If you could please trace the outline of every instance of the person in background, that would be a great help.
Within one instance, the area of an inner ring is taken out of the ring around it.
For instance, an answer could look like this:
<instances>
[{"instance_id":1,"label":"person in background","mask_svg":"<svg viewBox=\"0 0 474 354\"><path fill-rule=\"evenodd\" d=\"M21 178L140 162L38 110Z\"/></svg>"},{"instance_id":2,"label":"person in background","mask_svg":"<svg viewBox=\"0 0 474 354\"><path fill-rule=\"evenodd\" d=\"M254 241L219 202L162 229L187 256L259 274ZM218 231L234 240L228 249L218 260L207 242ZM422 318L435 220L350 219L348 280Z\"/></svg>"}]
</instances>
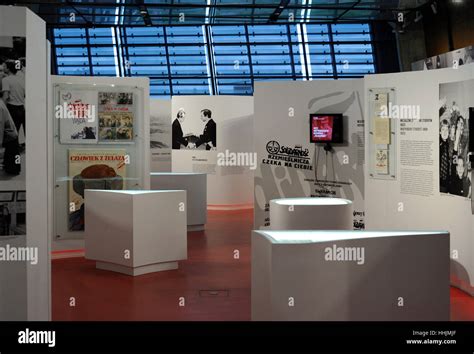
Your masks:
<instances>
[{"instance_id":1,"label":"person in background","mask_svg":"<svg viewBox=\"0 0 474 354\"><path fill-rule=\"evenodd\" d=\"M2 81L7 75L5 71L6 71L4 62L5 64L6 59L2 57L0 57L0 98L2 98Z\"/></svg>"},{"instance_id":2,"label":"person in background","mask_svg":"<svg viewBox=\"0 0 474 354\"><path fill-rule=\"evenodd\" d=\"M5 62L6 72L8 76L2 79L3 99L5 102L18 132L20 131L22 125L26 136L25 117L25 80L24 76L18 74L20 68L16 65L18 61L9 60Z\"/></svg>"},{"instance_id":3,"label":"person in background","mask_svg":"<svg viewBox=\"0 0 474 354\"><path fill-rule=\"evenodd\" d=\"M206 150L216 149L216 124L212 118L212 114L211 110L207 109L203 109L201 112L201 119L205 124L204 128L203 133L199 138L195 145L198 147L203 144L207 145L206 146Z\"/></svg>"},{"instance_id":4,"label":"person in background","mask_svg":"<svg viewBox=\"0 0 474 354\"><path fill-rule=\"evenodd\" d=\"M20 150L18 142L18 133L14 123L8 109L3 100L0 100L0 146L4 147L3 162L3 171L8 174L13 175L19 175L21 171L21 164L17 162L17 158L20 154Z\"/></svg>"},{"instance_id":5,"label":"person in background","mask_svg":"<svg viewBox=\"0 0 474 354\"><path fill-rule=\"evenodd\" d=\"M440 193L448 193L449 187L451 163L449 151L449 123L447 119L442 119L440 125L440 132L439 155L440 159L439 163L440 169Z\"/></svg>"},{"instance_id":6,"label":"person in background","mask_svg":"<svg viewBox=\"0 0 474 354\"><path fill-rule=\"evenodd\" d=\"M19 59L21 64L21 69L16 73L20 76L24 78L22 79L25 80L26 68L26 60L24 57Z\"/></svg>"},{"instance_id":7,"label":"person in background","mask_svg":"<svg viewBox=\"0 0 474 354\"><path fill-rule=\"evenodd\" d=\"M465 172L466 171L465 164L465 160L462 156L458 156L456 165L454 166L455 170L452 176L451 175L451 180L449 188L449 193L452 194L469 198L471 194L471 183L468 177Z\"/></svg>"},{"instance_id":8,"label":"person in background","mask_svg":"<svg viewBox=\"0 0 474 354\"><path fill-rule=\"evenodd\" d=\"M10 235L11 215L8 206L8 204L4 203L0 208L0 215L1 225L0 236L5 236Z\"/></svg>"},{"instance_id":9,"label":"person in background","mask_svg":"<svg viewBox=\"0 0 474 354\"><path fill-rule=\"evenodd\" d=\"M182 145L186 147L188 146L188 142L187 140L183 135L183 131L181 125L184 122L186 114L184 110L180 109L177 114L177 118L173 121L172 126L172 149L180 149Z\"/></svg>"},{"instance_id":10,"label":"person in background","mask_svg":"<svg viewBox=\"0 0 474 354\"><path fill-rule=\"evenodd\" d=\"M464 156L466 152L467 143L466 138L464 132L466 123L464 117L458 114L455 126L456 127L454 139L453 150L453 157L455 160L456 156Z\"/></svg>"}]
</instances>

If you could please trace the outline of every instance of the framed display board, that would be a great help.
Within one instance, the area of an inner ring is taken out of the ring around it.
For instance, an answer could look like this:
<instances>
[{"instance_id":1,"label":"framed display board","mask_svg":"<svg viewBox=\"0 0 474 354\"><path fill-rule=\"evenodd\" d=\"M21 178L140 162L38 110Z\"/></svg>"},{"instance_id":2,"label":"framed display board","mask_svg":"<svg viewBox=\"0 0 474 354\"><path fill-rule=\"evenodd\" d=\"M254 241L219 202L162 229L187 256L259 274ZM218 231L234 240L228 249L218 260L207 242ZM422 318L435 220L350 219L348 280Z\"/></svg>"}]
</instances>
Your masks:
<instances>
[{"instance_id":1,"label":"framed display board","mask_svg":"<svg viewBox=\"0 0 474 354\"><path fill-rule=\"evenodd\" d=\"M370 178L392 180L396 180L397 142L397 136L396 132L397 122L392 116L392 108L396 103L396 90L393 88L373 88L368 90L368 109L369 137L369 160L368 162Z\"/></svg>"},{"instance_id":2,"label":"framed display board","mask_svg":"<svg viewBox=\"0 0 474 354\"><path fill-rule=\"evenodd\" d=\"M149 141L148 78L80 78L53 76L54 138L54 214L55 240L72 239L82 239L86 221L84 215L84 189L126 189L130 190L149 189Z\"/></svg>"}]
</instances>

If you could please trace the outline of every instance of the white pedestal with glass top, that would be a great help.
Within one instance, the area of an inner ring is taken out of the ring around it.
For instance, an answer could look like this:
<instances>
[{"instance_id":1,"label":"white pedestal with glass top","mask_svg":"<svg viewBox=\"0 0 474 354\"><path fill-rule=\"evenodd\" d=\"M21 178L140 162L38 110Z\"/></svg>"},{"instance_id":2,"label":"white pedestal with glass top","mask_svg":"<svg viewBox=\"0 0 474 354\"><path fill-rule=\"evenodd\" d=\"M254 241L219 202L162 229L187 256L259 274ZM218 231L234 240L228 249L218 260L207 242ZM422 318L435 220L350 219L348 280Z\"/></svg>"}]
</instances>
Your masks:
<instances>
[{"instance_id":1,"label":"white pedestal with glass top","mask_svg":"<svg viewBox=\"0 0 474 354\"><path fill-rule=\"evenodd\" d=\"M284 198L282 199L275 199L270 201L270 230L353 230L353 205L350 200L335 198Z\"/></svg>"}]
</instances>

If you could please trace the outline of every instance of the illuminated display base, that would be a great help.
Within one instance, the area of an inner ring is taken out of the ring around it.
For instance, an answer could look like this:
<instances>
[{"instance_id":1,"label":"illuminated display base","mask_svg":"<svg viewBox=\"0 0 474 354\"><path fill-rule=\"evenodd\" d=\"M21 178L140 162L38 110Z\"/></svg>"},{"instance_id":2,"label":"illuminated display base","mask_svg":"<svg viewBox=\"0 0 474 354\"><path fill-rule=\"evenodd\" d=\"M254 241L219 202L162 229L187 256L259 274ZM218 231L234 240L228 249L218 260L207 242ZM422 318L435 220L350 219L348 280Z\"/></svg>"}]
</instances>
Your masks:
<instances>
[{"instance_id":1,"label":"illuminated display base","mask_svg":"<svg viewBox=\"0 0 474 354\"><path fill-rule=\"evenodd\" d=\"M335 231L254 231L252 237L252 320L261 321L446 321L450 320L449 247L449 232L433 232Z\"/></svg>"}]
</instances>

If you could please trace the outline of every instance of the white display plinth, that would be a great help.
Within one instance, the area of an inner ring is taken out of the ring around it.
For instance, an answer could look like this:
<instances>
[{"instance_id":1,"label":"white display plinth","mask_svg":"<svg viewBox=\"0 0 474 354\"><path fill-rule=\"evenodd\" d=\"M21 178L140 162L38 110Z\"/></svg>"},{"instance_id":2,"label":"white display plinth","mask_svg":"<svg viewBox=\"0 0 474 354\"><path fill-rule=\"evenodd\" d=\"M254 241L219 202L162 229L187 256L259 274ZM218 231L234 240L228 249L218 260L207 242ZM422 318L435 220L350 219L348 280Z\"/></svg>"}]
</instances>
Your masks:
<instances>
[{"instance_id":1,"label":"white display plinth","mask_svg":"<svg viewBox=\"0 0 474 354\"><path fill-rule=\"evenodd\" d=\"M96 268L110 270L134 276L158 271L178 268L178 260L187 259L186 204L186 191L180 190L155 191L109 190L85 190L85 197L86 204L85 213L85 258L97 261Z\"/></svg>"},{"instance_id":2,"label":"white display plinth","mask_svg":"<svg viewBox=\"0 0 474 354\"><path fill-rule=\"evenodd\" d=\"M187 201L188 205L187 212L187 219L188 231L198 231L203 230L207 220L207 175L204 173L151 173L150 177L151 190L164 190L173 189L186 190L187 194Z\"/></svg>"},{"instance_id":3,"label":"white display plinth","mask_svg":"<svg viewBox=\"0 0 474 354\"><path fill-rule=\"evenodd\" d=\"M350 200L335 198L284 198L270 200L270 225L269 229L274 230L353 230L353 206Z\"/></svg>"},{"instance_id":4,"label":"white display plinth","mask_svg":"<svg viewBox=\"0 0 474 354\"><path fill-rule=\"evenodd\" d=\"M252 320L317 321L448 321L450 317L449 250L449 233L432 231L423 232L409 231L386 232L382 231L254 231L252 237Z\"/></svg>"}]
</instances>

